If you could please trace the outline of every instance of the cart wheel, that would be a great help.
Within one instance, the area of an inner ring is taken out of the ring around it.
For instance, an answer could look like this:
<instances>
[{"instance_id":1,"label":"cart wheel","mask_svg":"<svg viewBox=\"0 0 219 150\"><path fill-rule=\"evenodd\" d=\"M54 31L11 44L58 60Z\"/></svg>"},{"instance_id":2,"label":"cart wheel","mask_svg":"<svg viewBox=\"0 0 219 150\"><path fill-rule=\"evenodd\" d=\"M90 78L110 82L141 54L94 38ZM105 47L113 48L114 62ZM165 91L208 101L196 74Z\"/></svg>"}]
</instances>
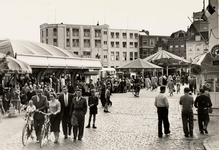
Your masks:
<instances>
[{"instance_id":1,"label":"cart wheel","mask_svg":"<svg viewBox=\"0 0 219 150\"><path fill-rule=\"evenodd\" d=\"M27 143L27 141L29 137L30 132L29 134L29 129L27 128L29 128L27 124L23 127L22 134L22 144L25 146Z\"/></svg>"}]
</instances>

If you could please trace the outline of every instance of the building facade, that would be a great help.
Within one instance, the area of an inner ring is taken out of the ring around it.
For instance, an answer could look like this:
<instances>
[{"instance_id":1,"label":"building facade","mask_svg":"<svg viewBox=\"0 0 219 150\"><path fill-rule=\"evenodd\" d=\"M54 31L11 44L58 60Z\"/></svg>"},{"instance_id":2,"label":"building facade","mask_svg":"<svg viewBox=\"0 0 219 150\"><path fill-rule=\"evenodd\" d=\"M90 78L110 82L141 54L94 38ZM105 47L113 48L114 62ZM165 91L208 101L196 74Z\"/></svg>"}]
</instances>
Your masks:
<instances>
[{"instance_id":1,"label":"building facade","mask_svg":"<svg viewBox=\"0 0 219 150\"><path fill-rule=\"evenodd\" d=\"M195 64L203 54L209 52L208 40L208 36L209 22L206 20L205 22L202 18L203 11L202 13L202 11L200 12L193 13L193 22L189 28L188 29L187 33L186 48L187 49L186 54L186 59L190 61Z\"/></svg>"},{"instance_id":2,"label":"building facade","mask_svg":"<svg viewBox=\"0 0 219 150\"><path fill-rule=\"evenodd\" d=\"M171 34L171 35L168 39L168 47L167 51L180 57L185 59L186 57L186 36L187 36L185 31L181 30L176 32L175 32Z\"/></svg>"},{"instance_id":3,"label":"building facade","mask_svg":"<svg viewBox=\"0 0 219 150\"><path fill-rule=\"evenodd\" d=\"M139 52L140 58L144 59L145 58L157 52L159 50L157 49L167 50L168 46L167 45L169 36L152 35L151 34L150 36L148 31L146 31L143 30L139 32Z\"/></svg>"},{"instance_id":4,"label":"building facade","mask_svg":"<svg viewBox=\"0 0 219 150\"><path fill-rule=\"evenodd\" d=\"M130 61L139 57L138 50L139 50L138 37L138 30L120 29L110 29L108 25L104 24L105 25L84 25L66 24L60 23L62 24L49 24L45 23L40 26L40 42L59 47L69 51L78 55L84 58L95 58L100 59L101 63L103 67L115 68L124 64Z\"/></svg>"}]
</instances>

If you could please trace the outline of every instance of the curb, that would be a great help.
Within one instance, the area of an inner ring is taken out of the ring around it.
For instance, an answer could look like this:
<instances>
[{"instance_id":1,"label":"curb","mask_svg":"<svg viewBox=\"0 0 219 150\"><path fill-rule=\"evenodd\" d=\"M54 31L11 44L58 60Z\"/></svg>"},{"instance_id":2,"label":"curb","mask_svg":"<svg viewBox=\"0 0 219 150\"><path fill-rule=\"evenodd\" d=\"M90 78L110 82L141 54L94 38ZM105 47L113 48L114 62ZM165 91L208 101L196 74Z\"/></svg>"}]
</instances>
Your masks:
<instances>
[{"instance_id":1,"label":"curb","mask_svg":"<svg viewBox=\"0 0 219 150\"><path fill-rule=\"evenodd\" d=\"M211 141L211 143L215 141L218 141L219 144L219 135L215 135L217 136L214 136L207 138L203 140L203 145L206 150L211 150L212 148L209 144ZM213 149L216 149L214 150L219 149L219 145L218 147L214 147Z\"/></svg>"}]
</instances>

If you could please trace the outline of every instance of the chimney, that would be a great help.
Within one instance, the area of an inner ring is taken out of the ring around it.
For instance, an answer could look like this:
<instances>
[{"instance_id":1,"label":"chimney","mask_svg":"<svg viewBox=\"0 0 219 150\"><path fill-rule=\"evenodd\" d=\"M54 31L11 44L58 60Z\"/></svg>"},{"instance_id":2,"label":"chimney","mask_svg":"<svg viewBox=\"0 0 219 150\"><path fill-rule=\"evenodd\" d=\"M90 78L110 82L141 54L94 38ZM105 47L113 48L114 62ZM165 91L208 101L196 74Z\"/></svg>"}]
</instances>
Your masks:
<instances>
[{"instance_id":1,"label":"chimney","mask_svg":"<svg viewBox=\"0 0 219 150\"><path fill-rule=\"evenodd\" d=\"M97 23L97 26L99 26L99 20Z\"/></svg>"}]
</instances>

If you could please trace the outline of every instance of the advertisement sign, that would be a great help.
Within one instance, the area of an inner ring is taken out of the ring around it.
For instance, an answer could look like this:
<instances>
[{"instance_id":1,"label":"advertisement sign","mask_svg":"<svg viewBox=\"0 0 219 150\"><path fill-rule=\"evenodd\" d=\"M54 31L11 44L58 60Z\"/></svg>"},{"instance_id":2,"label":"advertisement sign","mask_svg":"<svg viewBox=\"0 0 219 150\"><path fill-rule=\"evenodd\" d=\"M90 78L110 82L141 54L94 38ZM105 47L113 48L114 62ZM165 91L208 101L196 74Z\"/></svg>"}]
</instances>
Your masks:
<instances>
[{"instance_id":1,"label":"advertisement sign","mask_svg":"<svg viewBox=\"0 0 219 150\"><path fill-rule=\"evenodd\" d=\"M211 56L215 59L219 59L219 45L214 45L216 46L213 46L210 52Z\"/></svg>"}]
</instances>

